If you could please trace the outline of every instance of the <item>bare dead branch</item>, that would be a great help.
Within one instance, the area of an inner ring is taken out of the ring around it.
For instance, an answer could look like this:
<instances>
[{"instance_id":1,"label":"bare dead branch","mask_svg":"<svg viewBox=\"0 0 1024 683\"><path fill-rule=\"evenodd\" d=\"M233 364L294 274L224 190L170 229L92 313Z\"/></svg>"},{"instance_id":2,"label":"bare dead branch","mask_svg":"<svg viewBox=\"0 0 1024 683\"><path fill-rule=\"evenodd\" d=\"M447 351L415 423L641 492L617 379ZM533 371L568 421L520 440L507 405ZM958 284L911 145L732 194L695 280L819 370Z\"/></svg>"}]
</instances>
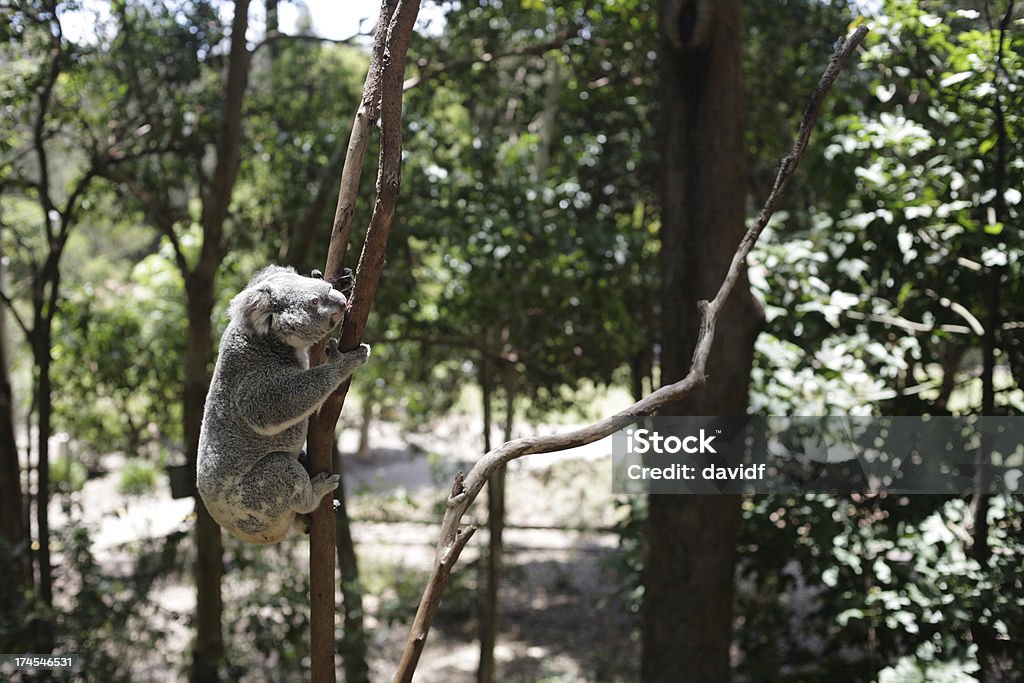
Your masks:
<instances>
[{"instance_id":1,"label":"bare dead branch","mask_svg":"<svg viewBox=\"0 0 1024 683\"><path fill-rule=\"evenodd\" d=\"M815 90L805 111L791 152L782 159L771 191L755 221L739 243L727 273L714 299L697 303L703 318L689 372L682 380L660 388L621 412L585 427L561 434L528 437L509 441L484 455L463 480L461 473L457 474L442 522L435 555L435 566L421 599L398 670L393 678L395 682L410 682L451 569L472 533L472 528L460 529L461 519L496 470L510 461L530 454L555 452L588 444L603 438L670 403L680 400L706 381L705 370L714 339L715 327L720 312L746 265L747 256L768 223L783 191L805 150L823 100L846 62L869 31L862 25L847 38L836 41L833 55Z\"/></svg>"}]
</instances>

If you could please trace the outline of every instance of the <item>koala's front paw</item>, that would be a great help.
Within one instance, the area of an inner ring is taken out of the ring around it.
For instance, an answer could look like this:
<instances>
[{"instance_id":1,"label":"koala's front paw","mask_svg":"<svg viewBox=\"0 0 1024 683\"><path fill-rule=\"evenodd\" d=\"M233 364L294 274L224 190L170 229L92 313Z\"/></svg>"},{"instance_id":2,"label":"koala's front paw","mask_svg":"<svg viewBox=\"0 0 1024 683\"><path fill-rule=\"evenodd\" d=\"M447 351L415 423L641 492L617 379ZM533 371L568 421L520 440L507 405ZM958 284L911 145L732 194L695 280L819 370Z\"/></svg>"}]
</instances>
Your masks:
<instances>
[{"instance_id":1,"label":"koala's front paw","mask_svg":"<svg viewBox=\"0 0 1024 683\"><path fill-rule=\"evenodd\" d=\"M353 371L366 363L370 354L370 346L367 344L362 344L355 349L349 352L341 352L338 348L337 341L332 337L325 348L325 356L328 362L341 366L348 371Z\"/></svg>"},{"instance_id":2,"label":"koala's front paw","mask_svg":"<svg viewBox=\"0 0 1024 683\"><path fill-rule=\"evenodd\" d=\"M346 298L350 298L354 283L354 275L351 269L347 267L344 267L341 276L336 280L331 282L332 286L343 294Z\"/></svg>"},{"instance_id":3,"label":"koala's front paw","mask_svg":"<svg viewBox=\"0 0 1024 683\"><path fill-rule=\"evenodd\" d=\"M371 352L371 348L368 344L362 343L359 347L348 354L346 354L354 360L358 360L360 365L365 364L368 360Z\"/></svg>"},{"instance_id":4,"label":"koala's front paw","mask_svg":"<svg viewBox=\"0 0 1024 683\"><path fill-rule=\"evenodd\" d=\"M341 353L338 348L338 340L334 337L330 337L328 340L324 350L325 357L328 362L336 362L342 354Z\"/></svg>"}]
</instances>

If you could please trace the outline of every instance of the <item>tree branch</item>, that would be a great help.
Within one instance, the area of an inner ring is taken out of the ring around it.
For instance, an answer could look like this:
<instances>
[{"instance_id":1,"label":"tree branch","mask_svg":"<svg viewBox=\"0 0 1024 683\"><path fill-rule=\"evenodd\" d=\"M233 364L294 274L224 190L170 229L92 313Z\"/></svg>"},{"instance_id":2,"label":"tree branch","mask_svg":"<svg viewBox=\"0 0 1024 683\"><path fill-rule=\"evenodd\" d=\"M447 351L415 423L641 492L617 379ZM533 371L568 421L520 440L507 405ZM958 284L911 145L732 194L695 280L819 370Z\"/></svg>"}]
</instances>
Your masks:
<instances>
[{"instance_id":1,"label":"tree branch","mask_svg":"<svg viewBox=\"0 0 1024 683\"><path fill-rule=\"evenodd\" d=\"M381 105L382 74L388 36L387 32L398 0L382 0L380 13L362 98L353 122L340 184L338 199L325 271L325 278L331 282L341 277L347 252L354 212L356 195L360 184L362 169L370 136L379 116Z\"/></svg>"},{"instance_id":2,"label":"tree branch","mask_svg":"<svg viewBox=\"0 0 1024 683\"><path fill-rule=\"evenodd\" d=\"M767 224L806 147L823 100L846 62L869 30L862 26L847 38L836 41L832 58L811 98L803 117L791 152L782 159L771 191L755 221L739 243L727 273L714 299L697 303L703 317L689 373L679 382L662 387L621 412L591 425L562 434L529 437L512 440L485 454L464 478L460 472L456 477L442 521L432 574L422 596L398 670L393 679L396 683L411 681L450 572L473 531L473 527L460 528L461 519L489 478L498 468L513 460L530 454L555 452L588 444L603 438L670 403L679 400L706 382L705 370L714 339L715 327L720 312L746 265L746 258Z\"/></svg>"},{"instance_id":3,"label":"tree branch","mask_svg":"<svg viewBox=\"0 0 1024 683\"><path fill-rule=\"evenodd\" d=\"M32 341L32 332L17 311L12 300L7 295L4 291L0 290L0 300L7 308L11 313L16 323L25 336L26 340Z\"/></svg>"},{"instance_id":4,"label":"tree branch","mask_svg":"<svg viewBox=\"0 0 1024 683\"><path fill-rule=\"evenodd\" d=\"M418 64L421 70L419 74L406 80L403 85L404 90L409 90L443 73L481 63L491 63L504 58L540 55L551 50L563 47L567 41L579 34L578 26L559 34L551 40L542 43L521 46L503 51L487 52L477 55L454 59L434 65L424 62Z\"/></svg>"},{"instance_id":5,"label":"tree branch","mask_svg":"<svg viewBox=\"0 0 1024 683\"><path fill-rule=\"evenodd\" d=\"M277 42L284 41L327 43L342 45L351 45L359 38L368 36L368 33L359 32L348 37L339 39L325 37L312 34L286 34L279 31L274 31L267 34L264 39L255 45L250 52L253 55L262 48Z\"/></svg>"},{"instance_id":6,"label":"tree branch","mask_svg":"<svg viewBox=\"0 0 1024 683\"><path fill-rule=\"evenodd\" d=\"M165 202L159 200L134 178L114 169L108 164L97 166L96 172L98 176L119 184L125 185L138 199L154 225L168 238L173 250L176 264L183 274L189 272L188 263L178 237L174 230L174 224L178 221L187 221L187 216L177 212Z\"/></svg>"},{"instance_id":7,"label":"tree branch","mask_svg":"<svg viewBox=\"0 0 1024 683\"><path fill-rule=\"evenodd\" d=\"M338 206L325 271L327 281L336 281L341 276L350 232L355 199L369 135L378 112L381 116L381 144L375 203L357 268L354 288L338 346L345 352L358 347L365 330L372 301L383 269L385 253L401 179L403 79L408 48L419 9L419 0L382 0L372 56L361 103L354 122L340 188ZM314 514L310 538L310 601L312 681L333 683L335 676L334 658L335 580L335 527L331 498L325 497ZM346 381L310 420L307 443L310 462L315 471L330 471L334 432L349 386ZM314 364L322 363L322 344L310 351L310 362Z\"/></svg>"}]
</instances>

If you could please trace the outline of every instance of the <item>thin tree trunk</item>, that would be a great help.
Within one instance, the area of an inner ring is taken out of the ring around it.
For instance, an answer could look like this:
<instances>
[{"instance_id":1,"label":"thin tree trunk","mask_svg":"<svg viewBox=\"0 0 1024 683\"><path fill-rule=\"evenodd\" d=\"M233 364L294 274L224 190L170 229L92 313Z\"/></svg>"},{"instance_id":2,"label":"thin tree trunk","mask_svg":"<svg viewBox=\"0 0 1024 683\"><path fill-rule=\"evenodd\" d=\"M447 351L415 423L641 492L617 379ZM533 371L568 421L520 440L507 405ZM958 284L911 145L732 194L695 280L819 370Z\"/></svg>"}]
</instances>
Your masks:
<instances>
[{"instance_id":1,"label":"thin tree trunk","mask_svg":"<svg viewBox=\"0 0 1024 683\"><path fill-rule=\"evenodd\" d=\"M194 644L191 677L192 683L205 683L218 680L218 673L223 654L221 579L223 575L223 547L220 528L210 515L200 497L195 495L196 525L196 551L195 574L197 597L196 624L196 639ZM193 275L188 281L188 324L185 366L184 421L187 457L194 482L200 431L206 394L209 386L209 367L213 363L211 317L213 306L214 282L212 278L203 278Z\"/></svg>"},{"instance_id":2,"label":"thin tree trunk","mask_svg":"<svg viewBox=\"0 0 1024 683\"><path fill-rule=\"evenodd\" d=\"M365 461L369 459L371 447L370 440L370 428L373 418L373 402L368 388L363 394L361 405L361 415L359 433L359 438L356 456L360 461Z\"/></svg>"},{"instance_id":3,"label":"thin tree trunk","mask_svg":"<svg viewBox=\"0 0 1024 683\"><path fill-rule=\"evenodd\" d=\"M988 210L996 223L1006 221L1008 214L1005 198L1007 183L1006 172L1009 162L1010 139L1007 131L1002 91L1007 73L1003 61L1004 46L1014 12L1014 0L1009 1L999 23L992 106L996 151L992 182L994 193ZM981 415L988 416L996 414L995 391L996 354L999 343L998 333L1002 325L1001 300L1002 277L1006 266L992 266L987 274L987 320L982 341L983 361ZM988 515L991 499L989 493L993 477L990 449L983 443L978 456L975 489L972 499L971 550L983 573L990 571L989 562L992 552L988 540L989 530ZM972 618L971 629L972 639L977 647L978 679L983 682L1009 680L998 651L996 634L990 622L977 611ZM992 240L998 244L998 237Z\"/></svg>"},{"instance_id":4,"label":"thin tree trunk","mask_svg":"<svg viewBox=\"0 0 1024 683\"><path fill-rule=\"evenodd\" d=\"M194 479L203 413L213 359L213 344L211 323L215 294L216 274L225 254L224 231L240 163L243 107L251 60L245 36L248 28L249 0L235 0L228 65L224 88L224 106L216 153L216 164L207 193L202 196L203 241L196 267L189 273L184 273L189 307L189 319L184 398L184 420L187 457ZM223 652L221 580L223 576L223 545L220 528L209 514L200 497L196 495L196 546L197 628L191 675L192 683L205 683L217 680Z\"/></svg>"},{"instance_id":5,"label":"thin tree trunk","mask_svg":"<svg viewBox=\"0 0 1024 683\"><path fill-rule=\"evenodd\" d=\"M34 330L34 355L36 367L36 393L37 415L36 433L37 449L37 489L36 502L38 553L39 595L45 605L52 605L52 571L49 548L50 538L48 516L49 490L49 438L51 434L51 420L52 414L50 366L51 362L50 343L50 329L48 321L38 316Z\"/></svg>"},{"instance_id":6,"label":"thin tree trunk","mask_svg":"<svg viewBox=\"0 0 1024 683\"><path fill-rule=\"evenodd\" d=\"M496 644L498 627L497 614L497 580L500 569L501 532L499 515L503 505L504 467L488 480L488 529L490 537L486 562L482 562L479 571L481 589L479 603L480 623L479 627L480 653L477 678L480 683L492 683L495 677L494 648ZM483 453L491 451L492 400L493 386L491 375L491 360L481 356L478 382L480 382L483 418Z\"/></svg>"},{"instance_id":7,"label":"thin tree trunk","mask_svg":"<svg viewBox=\"0 0 1024 683\"><path fill-rule=\"evenodd\" d=\"M335 466L333 471L341 476L341 481L334 493L334 498L337 502L335 513L335 531L337 558L341 583L344 634L340 644L346 683L368 683L369 677L367 638L364 625L363 592L354 541L351 531L351 521L347 513L344 466L335 442L333 459Z\"/></svg>"},{"instance_id":8,"label":"thin tree trunk","mask_svg":"<svg viewBox=\"0 0 1024 683\"><path fill-rule=\"evenodd\" d=\"M967 345L952 342L948 342L941 347L939 361L942 368L942 379L938 395L935 402L946 414L950 414L949 401L956 384L956 374L959 369L961 361L967 349Z\"/></svg>"},{"instance_id":9,"label":"thin tree trunk","mask_svg":"<svg viewBox=\"0 0 1024 683\"><path fill-rule=\"evenodd\" d=\"M496 678L496 664L494 658L494 650L500 630L499 601L503 554L503 531L505 524L505 492L507 467L501 466L488 480L488 531L487 578L481 625L481 664L477 678L483 683L492 683ZM506 365L503 369L503 384L506 397L506 409L503 433L504 442L511 441L515 413L516 381L514 366Z\"/></svg>"},{"instance_id":10,"label":"thin tree trunk","mask_svg":"<svg viewBox=\"0 0 1024 683\"><path fill-rule=\"evenodd\" d=\"M713 296L744 233L744 190L740 62L741 32L739 0L703 1L662 0L659 70L661 75L662 223L661 233L664 276L662 340L663 386L677 381L687 373L701 320L697 306L685 303ZM651 496L649 501L644 574L642 681L724 681L729 679L735 542L740 520L740 505L737 496ZM760 312L751 296L744 272L722 314L707 369L708 382L661 414L738 416L746 413L749 377Z\"/></svg>"},{"instance_id":11,"label":"thin tree trunk","mask_svg":"<svg viewBox=\"0 0 1024 683\"><path fill-rule=\"evenodd\" d=\"M22 594L30 589L32 584L32 565L29 559L28 527L24 499L22 495L20 467L15 434L13 406L13 394L8 371L6 346L7 342L5 322L6 312L0 303L0 540L11 549L21 554L21 559L13 570L10 579L19 589L2 592L11 596L11 601L0 601L0 613L15 615L24 611ZM6 282L2 261L0 261L0 289ZM9 634L8 642L17 642L17 638L23 634ZM25 628L30 632L34 625ZM32 642L26 638L25 642Z\"/></svg>"}]
</instances>

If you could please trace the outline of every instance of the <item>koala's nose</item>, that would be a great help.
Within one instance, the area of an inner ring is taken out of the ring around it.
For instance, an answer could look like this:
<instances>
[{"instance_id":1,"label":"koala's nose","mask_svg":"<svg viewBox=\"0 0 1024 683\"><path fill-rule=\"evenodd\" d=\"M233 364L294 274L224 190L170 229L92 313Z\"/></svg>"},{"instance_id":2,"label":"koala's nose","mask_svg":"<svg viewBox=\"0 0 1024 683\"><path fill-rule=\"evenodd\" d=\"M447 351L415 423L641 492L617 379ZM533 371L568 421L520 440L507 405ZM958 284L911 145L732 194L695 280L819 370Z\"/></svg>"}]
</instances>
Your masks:
<instances>
[{"instance_id":1,"label":"koala's nose","mask_svg":"<svg viewBox=\"0 0 1024 683\"><path fill-rule=\"evenodd\" d=\"M336 290L331 290L329 293L329 298L332 303L338 307L345 308L347 302L346 298L340 291Z\"/></svg>"},{"instance_id":2,"label":"koala's nose","mask_svg":"<svg viewBox=\"0 0 1024 683\"><path fill-rule=\"evenodd\" d=\"M332 290L329 294L329 300L333 305L330 317L332 324L337 324L341 319L344 313L346 307L347 301L344 295L340 292L336 290Z\"/></svg>"}]
</instances>

